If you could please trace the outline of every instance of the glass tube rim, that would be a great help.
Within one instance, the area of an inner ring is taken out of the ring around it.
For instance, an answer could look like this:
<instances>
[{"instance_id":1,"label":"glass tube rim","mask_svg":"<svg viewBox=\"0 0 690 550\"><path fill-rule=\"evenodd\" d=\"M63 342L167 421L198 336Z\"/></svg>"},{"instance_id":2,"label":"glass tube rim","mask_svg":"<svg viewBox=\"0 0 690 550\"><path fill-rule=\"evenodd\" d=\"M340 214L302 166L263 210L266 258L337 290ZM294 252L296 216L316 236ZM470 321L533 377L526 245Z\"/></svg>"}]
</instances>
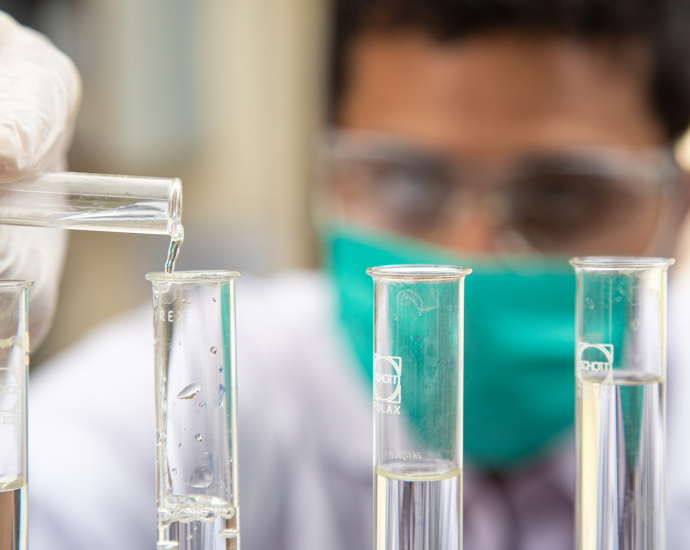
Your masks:
<instances>
[{"instance_id":1,"label":"glass tube rim","mask_svg":"<svg viewBox=\"0 0 690 550\"><path fill-rule=\"evenodd\" d=\"M170 182L171 187L170 190L170 201L169 214L172 222L176 224L181 223L183 199L183 192L182 183L179 178L172 178Z\"/></svg>"},{"instance_id":2,"label":"glass tube rim","mask_svg":"<svg viewBox=\"0 0 690 550\"><path fill-rule=\"evenodd\" d=\"M439 280L456 280L464 277L472 272L471 268L463 266L432 264L394 264L371 267L365 271L375 279L424 281Z\"/></svg>"},{"instance_id":3,"label":"glass tube rim","mask_svg":"<svg viewBox=\"0 0 690 550\"><path fill-rule=\"evenodd\" d=\"M15 289L19 290L20 289L27 288L33 286L34 282L27 280L0 280L0 290Z\"/></svg>"},{"instance_id":4,"label":"glass tube rim","mask_svg":"<svg viewBox=\"0 0 690 550\"><path fill-rule=\"evenodd\" d=\"M153 282L164 282L177 283L200 282L205 281L212 282L233 280L241 277L241 273L238 271L214 270L207 270L203 271L173 271L172 273L160 272L151 272L146 274L146 279Z\"/></svg>"},{"instance_id":5,"label":"glass tube rim","mask_svg":"<svg viewBox=\"0 0 690 550\"><path fill-rule=\"evenodd\" d=\"M663 257L607 256L585 256L570 258L569 263L577 269L594 270L646 269L661 268L667 268L675 264L676 259Z\"/></svg>"}]
</instances>

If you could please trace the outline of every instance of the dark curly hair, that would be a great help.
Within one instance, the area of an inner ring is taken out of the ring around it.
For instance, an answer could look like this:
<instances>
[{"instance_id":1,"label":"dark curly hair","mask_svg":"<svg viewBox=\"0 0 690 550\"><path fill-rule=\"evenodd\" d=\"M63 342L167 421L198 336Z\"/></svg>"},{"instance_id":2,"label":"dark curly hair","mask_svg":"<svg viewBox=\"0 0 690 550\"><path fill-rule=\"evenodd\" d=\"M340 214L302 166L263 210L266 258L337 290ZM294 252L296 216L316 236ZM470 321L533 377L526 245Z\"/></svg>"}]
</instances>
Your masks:
<instances>
[{"instance_id":1,"label":"dark curly hair","mask_svg":"<svg viewBox=\"0 0 690 550\"><path fill-rule=\"evenodd\" d=\"M667 138L671 142L679 138L690 124L690 0L333 0L333 33L331 53L331 112L334 113L346 87L346 64L348 47L359 34L367 30L420 30L442 42L458 39L486 31L505 29L556 32L584 39L604 39L623 42L634 40L648 46L652 62L649 94L654 110L666 131Z\"/></svg>"}]
</instances>

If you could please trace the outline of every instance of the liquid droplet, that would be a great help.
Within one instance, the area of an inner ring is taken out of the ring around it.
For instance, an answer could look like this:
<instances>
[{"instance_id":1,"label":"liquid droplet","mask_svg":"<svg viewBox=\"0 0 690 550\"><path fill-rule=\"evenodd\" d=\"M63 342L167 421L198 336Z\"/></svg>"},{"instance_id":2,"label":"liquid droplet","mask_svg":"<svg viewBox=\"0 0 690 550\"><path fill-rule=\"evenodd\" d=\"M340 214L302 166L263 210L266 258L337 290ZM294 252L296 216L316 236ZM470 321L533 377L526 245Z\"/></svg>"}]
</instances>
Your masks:
<instances>
[{"instance_id":1,"label":"liquid droplet","mask_svg":"<svg viewBox=\"0 0 690 550\"><path fill-rule=\"evenodd\" d=\"M200 442L204 439L203 438L201 433L199 433L195 435L195 440L199 442Z\"/></svg>"},{"instance_id":2,"label":"liquid droplet","mask_svg":"<svg viewBox=\"0 0 690 550\"><path fill-rule=\"evenodd\" d=\"M216 355L217 351L217 348L214 346L210 348L210 352L212 355Z\"/></svg>"},{"instance_id":3,"label":"liquid droplet","mask_svg":"<svg viewBox=\"0 0 690 550\"><path fill-rule=\"evenodd\" d=\"M237 530L235 529L224 529L220 531L219 530L218 534L220 537L227 538L235 538L237 535Z\"/></svg>"},{"instance_id":4,"label":"liquid droplet","mask_svg":"<svg viewBox=\"0 0 690 550\"><path fill-rule=\"evenodd\" d=\"M223 402L225 390L224 384L220 384L218 390L218 401L217 405L218 407L222 407L223 406Z\"/></svg>"},{"instance_id":5,"label":"liquid droplet","mask_svg":"<svg viewBox=\"0 0 690 550\"><path fill-rule=\"evenodd\" d=\"M181 442L178 444L178 448L181 448L183 445Z\"/></svg>"},{"instance_id":6,"label":"liquid droplet","mask_svg":"<svg viewBox=\"0 0 690 550\"><path fill-rule=\"evenodd\" d=\"M200 402L198 406L200 407L198 408L203 408L205 404L203 401L201 402Z\"/></svg>"},{"instance_id":7,"label":"liquid droplet","mask_svg":"<svg viewBox=\"0 0 690 550\"><path fill-rule=\"evenodd\" d=\"M210 523L216 519L218 512L213 508L200 508L199 511L200 520L205 523Z\"/></svg>"},{"instance_id":8,"label":"liquid droplet","mask_svg":"<svg viewBox=\"0 0 690 550\"><path fill-rule=\"evenodd\" d=\"M167 526L171 521L174 510L167 508L160 508L158 511L158 518L160 526ZM177 542L174 547L166 546L161 546L160 541L157 545L157 549L164 548L173 548L177 549ZM169 544L169 542L165 542L162 544Z\"/></svg>"},{"instance_id":9,"label":"liquid droplet","mask_svg":"<svg viewBox=\"0 0 690 550\"><path fill-rule=\"evenodd\" d=\"M184 523L191 522L194 517L195 513L193 508L189 507L184 507L179 509L178 509L175 515L177 520L181 521Z\"/></svg>"},{"instance_id":10,"label":"liquid droplet","mask_svg":"<svg viewBox=\"0 0 690 550\"><path fill-rule=\"evenodd\" d=\"M190 477L190 485L194 488L206 488L212 483L213 479L213 474L207 467L199 466L194 469Z\"/></svg>"},{"instance_id":11,"label":"liquid droplet","mask_svg":"<svg viewBox=\"0 0 690 550\"><path fill-rule=\"evenodd\" d=\"M214 297L212 297L212 301L215 303L216 302L216 298Z\"/></svg>"},{"instance_id":12,"label":"liquid droplet","mask_svg":"<svg viewBox=\"0 0 690 550\"><path fill-rule=\"evenodd\" d=\"M594 303L592 299L590 298L586 298L585 302L588 309L594 309Z\"/></svg>"},{"instance_id":13,"label":"liquid droplet","mask_svg":"<svg viewBox=\"0 0 690 550\"><path fill-rule=\"evenodd\" d=\"M195 383L192 383L185 387L182 391L178 393L177 398L183 400L190 399L196 395L201 389L199 385Z\"/></svg>"},{"instance_id":14,"label":"liquid droplet","mask_svg":"<svg viewBox=\"0 0 690 550\"><path fill-rule=\"evenodd\" d=\"M177 474L177 469L175 468L173 468L172 471L173 474Z\"/></svg>"},{"instance_id":15,"label":"liquid droplet","mask_svg":"<svg viewBox=\"0 0 690 550\"><path fill-rule=\"evenodd\" d=\"M205 452L202 454L207 455L210 453L208 451L203 451Z\"/></svg>"}]
</instances>

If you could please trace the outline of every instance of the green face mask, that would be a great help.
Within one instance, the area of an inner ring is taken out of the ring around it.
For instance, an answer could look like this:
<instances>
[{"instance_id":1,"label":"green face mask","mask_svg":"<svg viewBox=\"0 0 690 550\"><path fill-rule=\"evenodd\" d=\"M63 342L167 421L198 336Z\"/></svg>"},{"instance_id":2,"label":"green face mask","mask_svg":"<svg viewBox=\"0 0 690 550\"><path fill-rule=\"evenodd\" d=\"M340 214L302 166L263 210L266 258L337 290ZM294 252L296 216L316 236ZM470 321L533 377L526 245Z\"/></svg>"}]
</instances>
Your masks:
<instances>
[{"instance_id":1,"label":"green face mask","mask_svg":"<svg viewBox=\"0 0 690 550\"><path fill-rule=\"evenodd\" d=\"M531 258L512 263L510 267L501 262L458 257L448 251L396 236L337 225L323 234L324 258L337 290L339 319L362 374L373 385L373 283L364 270L375 265L420 263L467 265L475 271L465 280L464 373L464 445L465 459L481 469L502 470L516 466L543 453L568 432L574 421L574 334L575 276L565 259Z\"/></svg>"}]
</instances>

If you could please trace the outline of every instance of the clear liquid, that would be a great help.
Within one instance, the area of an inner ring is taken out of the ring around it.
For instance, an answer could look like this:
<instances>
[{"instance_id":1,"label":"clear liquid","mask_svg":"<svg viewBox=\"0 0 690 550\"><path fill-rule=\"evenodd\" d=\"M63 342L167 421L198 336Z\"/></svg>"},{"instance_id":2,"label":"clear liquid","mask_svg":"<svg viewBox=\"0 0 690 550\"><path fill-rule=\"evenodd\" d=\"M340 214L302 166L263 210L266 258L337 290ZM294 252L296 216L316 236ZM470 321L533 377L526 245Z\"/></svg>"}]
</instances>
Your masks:
<instances>
[{"instance_id":1,"label":"clear liquid","mask_svg":"<svg viewBox=\"0 0 690 550\"><path fill-rule=\"evenodd\" d=\"M375 550L462 550L462 469L456 469L449 472L434 475L404 474L388 472L377 469L375 473Z\"/></svg>"},{"instance_id":2,"label":"clear liquid","mask_svg":"<svg viewBox=\"0 0 690 550\"><path fill-rule=\"evenodd\" d=\"M0 478L0 550L27 550L28 545L27 538L27 488L23 477L17 477L12 479Z\"/></svg>"},{"instance_id":3,"label":"clear liquid","mask_svg":"<svg viewBox=\"0 0 690 550\"><path fill-rule=\"evenodd\" d=\"M175 264L182 244L184 239L184 229L181 223L168 224L168 232L171 238L169 249L165 265L165 272L170 274L174 270Z\"/></svg>"},{"instance_id":4,"label":"clear liquid","mask_svg":"<svg viewBox=\"0 0 690 550\"><path fill-rule=\"evenodd\" d=\"M171 273L174 269L175 263L183 240L179 239L171 238L169 249L165 265L165 273Z\"/></svg>"},{"instance_id":5,"label":"clear liquid","mask_svg":"<svg viewBox=\"0 0 690 550\"><path fill-rule=\"evenodd\" d=\"M216 498L168 495L164 498L158 509L158 535L157 550L239 550L239 534L237 530L238 510L228 503Z\"/></svg>"},{"instance_id":6,"label":"clear liquid","mask_svg":"<svg viewBox=\"0 0 690 550\"><path fill-rule=\"evenodd\" d=\"M577 380L577 424L578 470L577 474L576 533L578 550L665 550L665 389L663 380L657 375L613 370L613 374Z\"/></svg>"}]
</instances>

